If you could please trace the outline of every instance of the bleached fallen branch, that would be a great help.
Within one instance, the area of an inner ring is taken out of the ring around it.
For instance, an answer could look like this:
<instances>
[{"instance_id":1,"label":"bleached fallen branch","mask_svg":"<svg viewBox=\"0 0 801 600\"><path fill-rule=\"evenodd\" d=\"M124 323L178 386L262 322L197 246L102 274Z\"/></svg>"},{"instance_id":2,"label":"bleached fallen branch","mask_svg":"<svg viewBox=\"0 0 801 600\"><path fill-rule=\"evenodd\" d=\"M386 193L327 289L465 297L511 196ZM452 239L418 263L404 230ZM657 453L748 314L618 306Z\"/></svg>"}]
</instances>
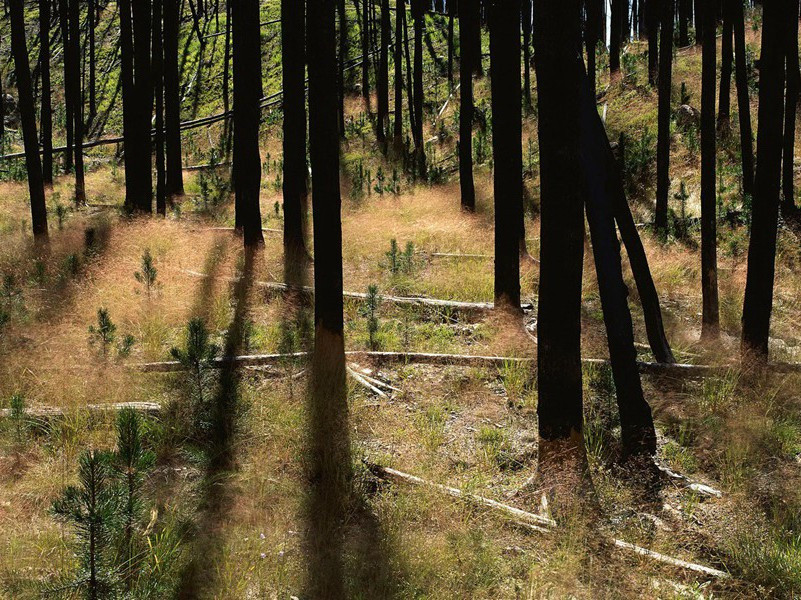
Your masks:
<instances>
[{"instance_id":1,"label":"bleached fallen branch","mask_svg":"<svg viewBox=\"0 0 801 600\"><path fill-rule=\"evenodd\" d=\"M44 406L26 407L21 415L24 417L47 418L59 417L80 410L85 410L91 412L116 412L128 408L148 414L156 414L160 412L162 407L159 403L145 402L124 402L120 403L98 404L91 404L72 408L52 407ZM12 409L0 409L0 418L7 418L12 416Z\"/></svg>"},{"instance_id":2,"label":"bleached fallen branch","mask_svg":"<svg viewBox=\"0 0 801 600\"><path fill-rule=\"evenodd\" d=\"M548 532L558 526L553 519L522 510L512 506L481 496L471 494L459 489L428 481L416 476L393 469L367 462L367 466L376 475L384 479L427 488L458 499L464 499L502 514L516 523L540 532ZM651 559L655 561L689 570L713 577L720 578L726 578L730 577L728 573L714 568L676 558L614 538L608 539L616 547Z\"/></svg>"},{"instance_id":3,"label":"bleached fallen branch","mask_svg":"<svg viewBox=\"0 0 801 600\"><path fill-rule=\"evenodd\" d=\"M367 379L358 373L350 367L346 367L348 373L355 381L374 393L380 397L387 398L387 394L367 380Z\"/></svg>"},{"instance_id":4,"label":"bleached fallen branch","mask_svg":"<svg viewBox=\"0 0 801 600\"><path fill-rule=\"evenodd\" d=\"M692 481L690 478L685 475L678 473L663 465L657 462L656 465L658 469L668 477L677 481L681 482L683 486L703 496L721 498L722 496L722 492L708 485Z\"/></svg>"}]
</instances>

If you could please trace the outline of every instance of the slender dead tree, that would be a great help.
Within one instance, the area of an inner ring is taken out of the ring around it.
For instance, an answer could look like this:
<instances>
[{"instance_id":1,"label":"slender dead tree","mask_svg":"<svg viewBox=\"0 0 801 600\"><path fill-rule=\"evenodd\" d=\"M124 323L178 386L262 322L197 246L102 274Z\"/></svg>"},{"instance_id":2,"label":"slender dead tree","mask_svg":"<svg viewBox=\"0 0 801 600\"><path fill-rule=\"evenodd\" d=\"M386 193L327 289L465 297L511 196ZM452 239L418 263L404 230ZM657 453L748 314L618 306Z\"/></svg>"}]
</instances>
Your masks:
<instances>
[{"instance_id":1,"label":"slender dead tree","mask_svg":"<svg viewBox=\"0 0 801 600\"><path fill-rule=\"evenodd\" d=\"M723 22L721 48L721 68L717 123L717 133L723 137L727 137L730 131L730 124L731 86L733 59L733 29L729 11L723 9Z\"/></svg>"},{"instance_id":2,"label":"slender dead tree","mask_svg":"<svg viewBox=\"0 0 801 600\"><path fill-rule=\"evenodd\" d=\"M71 61L66 58L70 55L69 44L69 31L68 4L69 0L58 0L59 16L59 25L61 33L63 50L63 79L64 91L65 125L66 149L64 155L64 169L65 173L71 173L73 168L73 154L74 148L73 144L74 122L72 101L73 101L72 87L74 79L70 71L71 65Z\"/></svg>"},{"instance_id":3,"label":"slender dead tree","mask_svg":"<svg viewBox=\"0 0 801 600\"><path fill-rule=\"evenodd\" d=\"M753 141L749 88L746 60L745 26L742 0L725 0L725 8L729 11L734 33L735 59L735 77L737 93L738 111L741 146L742 178L743 191L748 194L753 193L754 170Z\"/></svg>"},{"instance_id":4,"label":"slender dead tree","mask_svg":"<svg viewBox=\"0 0 801 600\"><path fill-rule=\"evenodd\" d=\"M621 23L622 4L627 0L610 0L611 4L610 8L611 14L610 22L609 57L610 76L615 77L620 71L620 63L621 41L622 34L621 29Z\"/></svg>"},{"instance_id":5,"label":"slender dead tree","mask_svg":"<svg viewBox=\"0 0 801 600\"><path fill-rule=\"evenodd\" d=\"M11 29L11 47L14 60L19 100L19 107L23 136L29 192L31 201L32 230L36 241L46 241L48 236L47 217L44 188L36 127L36 118L25 30L24 0L8 0L7 4Z\"/></svg>"},{"instance_id":6,"label":"slender dead tree","mask_svg":"<svg viewBox=\"0 0 801 600\"><path fill-rule=\"evenodd\" d=\"M719 335L719 309L717 271L716 184L716 137L715 124L716 60L716 16L715 3L710 0L703 4L703 29L704 35L702 53L701 153L701 226L702 332L702 339L717 339Z\"/></svg>"},{"instance_id":7,"label":"slender dead tree","mask_svg":"<svg viewBox=\"0 0 801 600\"><path fill-rule=\"evenodd\" d=\"M413 95L414 103L414 119L413 136L415 147L415 159L418 175L425 177L427 169L423 135L423 115L424 99L423 76L423 29L425 17L425 5L424 0L411 0L411 10L412 14L415 44L413 78L414 91Z\"/></svg>"},{"instance_id":8,"label":"slender dead tree","mask_svg":"<svg viewBox=\"0 0 801 600\"><path fill-rule=\"evenodd\" d=\"M524 81L523 86L526 111L530 108L532 103L530 74L531 60L532 9L532 0L522 0L522 18L523 40L523 71Z\"/></svg>"},{"instance_id":9,"label":"slender dead tree","mask_svg":"<svg viewBox=\"0 0 801 600\"><path fill-rule=\"evenodd\" d=\"M798 14L799 2L796 0L792 2L794 9L788 16L787 22L786 49L786 93L784 123L782 177L782 205L787 213L795 212L794 185L794 157L796 130L797 107L799 99L799 90L801 86L801 71L799 71L798 24Z\"/></svg>"},{"instance_id":10,"label":"slender dead tree","mask_svg":"<svg viewBox=\"0 0 801 600\"><path fill-rule=\"evenodd\" d=\"M789 19L797 19L798 10L796 0L778 0L763 3L763 17L757 143L757 164L753 199L751 236L749 246L747 275L742 320L741 354L744 361L753 361L761 365L767 363L775 270L775 259L781 172L781 145L776 142L782 135L785 76L785 43L774 43L775 40L786 40L786 24Z\"/></svg>"},{"instance_id":11,"label":"slender dead tree","mask_svg":"<svg viewBox=\"0 0 801 600\"><path fill-rule=\"evenodd\" d=\"M660 0L662 7L661 21L659 74L657 160L657 187L656 198L655 227L657 232L663 240L667 240L668 228L668 199L670 184L669 172L670 156L670 134L672 55L674 14L673 13L673 0Z\"/></svg>"},{"instance_id":12,"label":"slender dead tree","mask_svg":"<svg viewBox=\"0 0 801 600\"><path fill-rule=\"evenodd\" d=\"M449 90L453 90L453 73L454 51L454 23L457 10L458 1L452 1L447 5L448 15L447 35L448 57L447 73Z\"/></svg>"},{"instance_id":13,"label":"slender dead tree","mask_svg":"<svg viewBox=\"0 0 801 600\"><path fill-rule=\"evenodd\" d=\"M370 102L370 79L369 75L370 59L370 31L369 6L372 0L364 0L362 3L360 35L362 55L362 62L361 66L362 74L362 95L366 106L369 112Z\"/></svg>"},{"instance_id":14,"label":"slender dead tree","mask_svg":"<svg viewBox=\"0 0 801 600\"><path fill-rule=\"evenodd\" d=\"M692 0L678 0L677 4L678 14L678 45L681 47L685 47L689 45L689 22L691 17L692 7Z\"/></svg>"},{"instance_id":15,"label":"slender dead tree","mask_svg":"<svg viewBox=\"0 0 801 600\"><path fill-rule=\"evenodd\" d=\"M404 86L403 75L403 20L402 15L405 10L404 0L396 0L395 11L395 39L393 56L394 68L394 119L393 142L396 152L402 147L403 141L403 90Z\"/></svg>"},{"instance_id":16,"label":"slender dead tree","mask_svg":"<svg viewBox=\"0 0 801 600\"><path fill-rule=\"evenodd\" d=\"M379 65L376 84L377 90L377 136L383 148L386 143L386 135L389 117L389 46L391 39L391 26L389 0L381 0L380 25L380 44Z\"/></svg>"},{"instance_id":17,"label":"slender dead tree","mask_svg":"<svg viewBox=\"0 0 801 600\"><path fill-rule=\"evenodd\" d=\"M163 0L152 0L153 12L152 74L154 87L155 109L155 136L154 140L155 150L156 180L156 211L158 215L165 216L167 200L166 184L165 143L164 83L164 56L163 33Z\"/></svg>"},{"instance_id":18,"label":"slender dead tree","mask_svg":"<svg viewBox=\"0 0 801 600\"><path fill-rule=\"evenodd\" d=\"M89 93L89 112L87 122L92 124L97 112L96 75L96 29L97 15L96 0L87 0L87 21L89 52L88 51L89 73L88 83Z\"/></svg>"},{"instance_id":19,"label":"slender dead tree","mask_svg":"<svg viewBox=\"0 0 801 600\"><path fill-rule=\"evenodd\" d=\"M663 5L666 0L646 0L645 7L646 14L645 16L648 40L648 72L649 84L652 86L656 85L659 72L660 61L659 58L659 46L660 42L659 35L660 24L661 18L660 13L664 11ZM673 29L671 21L671 31Z\"/></svg>"},{"instance_id":20,"label":"slender dead tree","mask_svg":"<svg viewBox=\"0 0 801 600\"><path fill-rule=\"evenodd\" d=\"M534 0L534 53L537 89L541 185L541 227L537 335L538 422L540 441L540 468L567 455L585 457L582 433L583 413L583 394L581 360L581 297L584 243L584 214L582 192L576 184L576 168L579 162L580 73L578 49L580 13L579 0L550 1Z\"/></svg>"},{"instance_id":21,"label":"slender dead tree","mask_svg":"<svg viewBox=\"0 0 801 600\"><path fill-rule=\"evenodd\" d=\"M81 90L80 59L81 52L80 43L80 0L69 0L68 8L69 36L68 53L65 58L70 65L69 69L71 80L70 90L73 117L74 121L74 155L75 177L75 190L74 201L77 206L82 206L86 204L85 182L83 152L83 102Z\"/></svg>"},{"instance_id":22,"label":"slender dead tree","mask_svg":"<svg viewBox=\"0 0 801 600\"><path fill-rule=\"evenodd\" d=\"M41 86L41 109L40 113L42 156L42 170L44 185L49 187L53 186L53 155L52 120L50 38L51 0L39 0L39 31Z\"/></svg>"},{"instance_id":23,"label":"slender dead tree","mask_svg":"<svg viewBox=\"0 0 801 600\"><path fill-rule=\"evenodd\" d=\"M164 0L163 26L164 74L165 153L166 163L165 188L167 197L172 201L184 194L180 124L180 77L178 63L179 14L179 0Z\"/></svg>"},{"instance_id":24,"label":"slender dead tree","mask_svg":"<svg viewBox=\"0 0 801 600\"><path fill-rule=\"evenodd\" d=\"M520 275L519 236L513 233L518 231L523 209L522 156L522 112L520 88L520 0L492 0L490 7L490 35L492 118L492 140L494 161L495 237L495 272L494 294L496 307L520 311Z\"/></svg>"},{"instance_id":25,"label":"slender dead tree","mask_svg":"<svg viewBox=\"0 0 801 600\"><path fill-rule=\"evenodd\" d=\"M345 598L342 552L342 523L351 475L351 468L344 345L341 204L339 174L339 145L336 103L336 62L334 24L334 0L307 0L307 28L315 34L308 37L309 95L309 121L315 260L314 278L315 290L315 338L311 372L310 431L310 480L312 484L308 509L311 521L309 531L310 559L314 566L309 596L323 598Z\"/></svg>"},{"instance_id":26,"label":"slender dead tree","mask_svg":"<svg viewBox=\"0 0 801 600\"><path fill-rule=\"evenodd\" d=\"M348 50L348 23L346 11L346 4L345 0L337 0L336 10L338 17L338 34L339 38L338 53L338 77L337 82L338 104L338 117L339 129L341 137L345 138L344 100L345 78L345 63L347 62Z\"/></svg>"},{"instance_id":27,"label":"slender dead tree","mask_svg":"<svg viewBox=\"0 0 801 600\"><path fill-rule=\"evenodd\" d=\"M235 199L235 228L243 232L245 247L250 248L263 244L260 204L261 163L259 145L261 81L260 14L258 0L240 0L232 4L233 68L234 99L233 118L234 133L233 150L233 179Z\"/></svg>"},{"instance_id":28,"label":"slender dead tree","mask_svg":"<svg viewBox=\"0 0 801 600\"><path fill-rule=\"evenodd\" d=\"M285 280L292 284L299 283L305 263L306 253L304 223L307 195L305 66L305 13L303 4L293 0L282 0L281 13L283 104L284 113L283 128L283 191Z\"/></svg>"},{"instance_id":29,"label":"slender dead tree","mask_svg":"<svg viewBox=\"0 0 801 600\"><path fill-rule=\"evenodd\" d=\"M461 200L462 208L469 211L475 211L475 191L473 175L472 136L474 106L473 105L473 78L475 58L473 54L474 49L470 42L473 35L473 28L478 28L478 0L459 0L458 6L459 18L460 52L460 108L459 141L458 145Z\"/></svg>"},{"instance_id":30,"label":"slender dead tree","mask_svg":"<svg viewBox=\"0 0 801 600\"><path fill-rule=\"evenodd\" d=\"M599 35L602 25L601 21L602 5L605 0L585 0L585 10L586 14L585 25L585 41L587 60L587 70L593 92L595 92L597 87L596 82L597 77L596 56L596 51L599 41ZM605 24L603 26L605 30Z\"/></svg>"}]
</instances>

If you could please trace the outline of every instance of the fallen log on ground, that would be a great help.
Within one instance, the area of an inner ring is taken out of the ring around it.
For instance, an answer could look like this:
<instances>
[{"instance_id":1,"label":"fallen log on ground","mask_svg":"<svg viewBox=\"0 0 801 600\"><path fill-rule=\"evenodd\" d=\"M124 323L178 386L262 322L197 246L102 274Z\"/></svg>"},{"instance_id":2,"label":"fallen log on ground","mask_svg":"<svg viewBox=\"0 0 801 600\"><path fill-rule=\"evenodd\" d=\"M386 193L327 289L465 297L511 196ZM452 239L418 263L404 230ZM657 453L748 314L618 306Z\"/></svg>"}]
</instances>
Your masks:
<instances>
[{"instance_id":1,"label":"fallen log on ground","mask_svg":"<svg viewBox=\"0 0 801 600\"><path fill-rule=\"evenodd\" d=\"M428 481L413 475L365 461L369 469L380 478L431 489L448 496L469 501L500 513L528 529L547 533L558 526L553 519L522 510L484 497L465 492L459 489ZM632 552L637 555L646 557L659 562L718 578L727 578L731 576L727 573L714 568L676 558L614 538L607 538L615 547Z\"/></svg>"},{"instance_id":2,"label":"fallen log on ground","mask_svg":"<svg viewBox=\"0 0 801 600\"><path fill-rule=\"evenodd\" d=\"M121 402L123 403L93 404L68 408L43 406L26 407L22 413L22 417L47 418L59 417L74 412L84 410L90 412L116 412L128 408L147 414L158 414L162 408L160 404L149 402ZM8 418L12 416L12 409L0 409L0 418Z\"/></svg>"}]
</instances>

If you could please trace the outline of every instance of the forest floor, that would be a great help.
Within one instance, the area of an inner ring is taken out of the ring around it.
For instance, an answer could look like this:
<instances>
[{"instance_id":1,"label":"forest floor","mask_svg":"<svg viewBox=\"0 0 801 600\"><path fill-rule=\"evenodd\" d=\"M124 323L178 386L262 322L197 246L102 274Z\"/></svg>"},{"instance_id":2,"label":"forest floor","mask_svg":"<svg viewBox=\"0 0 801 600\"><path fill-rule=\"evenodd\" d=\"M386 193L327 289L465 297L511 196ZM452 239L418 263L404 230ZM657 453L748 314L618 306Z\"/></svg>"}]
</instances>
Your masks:
<instances>
[{"instance_id":1,"label":"forest floor","mask_svg":"<svg viewBox=\"0 0 801 600\"><path fill-rule=\"evenodd\" d=\"M790 597L801 593L801 383L793 374L746 382L735 363L746 266L747 224L725 218L742 208L736 140L721 143L719 260L722 342L712 347L699 344L701 307L697 226L676 225L667 244L641 229L673 349L682 363L731 365L727 374L699 379L642 376L659 433L659 462L693 481L721 491L719 498L681 480L639 481L617 467L619 423L611 374L605 365L585 365L585 440L600 517L566 504L556 508L560 526L549 533L535 532L466 499L455 499L432 488L379 481L364 464L378 464L536 513L540 499L525 488L537 465L536 366L509 360L497 366L397 364L354 357L351 367L384 383L382 396L350 376L348 399L354 492L347 505L346 541L339 550L349 598L732 598ZM281 282L283 274L279 123L264 126L262 212L266 244L247 275L240 240L227 230L234 221L225 167L186 172L187 196L164 220L121 217L123 172L106 153L96 153L86 180L90 207L70 210L71 177L62 175L48 196L52 242L44 255L29 240L26 185L15 181L0 182L0 307L9 320L0 330L0 409L19 393L28 408L59 407L60 417L4 419L0 424L0 597L25 598L52 591L78 567L73 528L51 516L51 504L77 476L77 456L85 449L114 447L114 414L84 410L87 405L155 401L162 410L145 420L146 444L158 457L146 480L145 571L180 597L237 598L302 598L313 564L304 545L308 516L306 376L302 362L281 361L275 369L237 368L233 379L209 375L202 383L211 395L225 394L234 417L233 468L219 472L206 449L195 443L194 382L187 373L142 373L135 365L170 359L170 348L183 346L187 321L203 317L217 345L244 355L293 352L307 348L310 315L261 282ZM382 158L358 98L349 99L349 133L342 157L344 286L361 294L374 284L380 294L488 303L492 297L493 218L490 156L476 162L478 209L474 216L459 211L459 187L453 172L455 101L433 127L429 156L437 174L433 183L411 182L398 164ZM524 301L534 306L520 320L485 312L380 302L372 341L364 301L345 300L345 349L535 357L537 264L524 261L521 276ZM633 149L626 171L636 221L650 222L656 95L644 79L643 60L634 48L623 80L613 83L598 101L613 140L623 131ZM771 345L772 360L801 361L801 281L799 241L785 228L780 233ZM671 172L675 193L685 184L687 216L698 214L698 132L675 126ZM583 357L604 359L608 354L591 253L587 251L583 296ZM523 144L528 190L527 246L538 257L536 113L526 115ZM723 570L731 576L720 579L621 551L607 541L621 539L669 556ZM679 49L674 79L677 99L685 81L691 105L699 104L700 50ZM626 270L640 358L650 360L635 284ZM104 307L116 326L116 338L106 349L88 332ZM147 249L158 272L151 290L135 278ZM189 165L217 160L201 136L187 153ZM486 79L476 84L479 110L488 109Z\"/></svg>"}]
</instances>

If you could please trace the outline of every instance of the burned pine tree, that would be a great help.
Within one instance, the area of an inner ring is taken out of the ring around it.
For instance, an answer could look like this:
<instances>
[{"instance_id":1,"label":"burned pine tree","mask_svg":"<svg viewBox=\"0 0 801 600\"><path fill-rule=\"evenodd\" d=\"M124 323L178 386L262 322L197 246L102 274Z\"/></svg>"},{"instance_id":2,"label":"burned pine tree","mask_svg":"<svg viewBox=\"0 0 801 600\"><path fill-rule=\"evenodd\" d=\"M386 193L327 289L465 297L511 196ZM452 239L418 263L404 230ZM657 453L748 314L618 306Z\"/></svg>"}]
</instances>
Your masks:
<instances>
[{"instance_id":1,"label":"burned pine tree","mask_svg":"<svg viewBox=\"0 0 801 600\"><path fill-rule=\"evenodd\" d=\"M584 35L587 59L587 71L590 79L591 87L594 93L596 89L597 70L596 63L596 51L599 41L601 28L605 28L605 24L601 21L603 0L585 0L585 24Z\"/></svg>"},{"instance_id":2,"label":"burned pine tree","mask_svg":"<svg viewBox=\"0 0 801 600\"><path fill-rule=\"evenodd\" d=\"M166 185L165 140L164 91L164 62L163 31L163 0L152 0L153 12L152 72L155 104L155 135L154 139L156 175L156 211L158 215L165 216L167 200Z\"/></svg>"},{"instance_id":3,"label":"burned pine tree","mask_svg":"<svg viewBox=\"0 0 801 600\"><path fill-rule=\"evenodd\" d=\"M69 0L57 0L59 13L59 26L62 40L63 56L63 80L64 92L65 126L66 147L64 155L64 169L65 173L71 173L73 168L73 153L74 149L73 142L74 125L73 108L72 104L73 100L73 95L71 89L74 79L70 71L71 65L71 61L67 58L70 54L69 33Z\"/></svg>"},{"instance_id":4,"label":"burned pine tree","mask_svg":"<svg viewBox=\"0 0 801 600\"><path fill-rule=\"evenodd\" d=\"M731 19L729 12L724 7L723 14L723 22L721 48L721 68L717 123L717 129L720 136L727 137L730 130L730 106L731 84L733 60L733 31Z\"/></svg>"},{"instance_id":5,"label":"burned pine tree","mask_svg":"<svg viewBox=\"0 0 801 600\"><path fill-rule=\"evenodd\" d=\"M72 113L74 121L74 151L75 185L74 201L78 207L86 204L84 165L83 154L83 100L81 86L80 58L81 54L80 39L80 0L68 0L69 41L65 61L69 64L70 90Z\"/></svg>"},{"instance_id":6,"label":"burned pine tree","mask_svg":"<svg viewBox=\"0 0 801 600\"><path fill-rule=\"evenodd\" d=\"M285 280L289 283L297 283L306 253L304 227L307 192L306 135L305 46L305 13L303 4L292 0L281 0L281 33L283 96L283 190Z\"/></svg>"},{"instance_id":7,"label":"burned pine tree","mask_svg":"<svg viewBox=\"0 0 801 600\"><path fill-rule=\"evenodd\" d=\"M244 234L244 245L249 248L263 244L260 204L261 163L259 145L261 83L260 14L258 0L242 0L232 4L233 64L233 96L234 100L233 117L233 183L235 198L235 228Z\"/></svg>"},{"instance_id":8,"label":"burned pine tree","mask_svg":"<svg viewBox=\"0 0 801 600\"><path fill-rule=\"evenodd\" d=\"M522 0L521 6L522 14L523 44L523 88L526 110L530 108L532 103L530 73L531 61L532 7L532 0Z\"/></svg>"},{"instance_id":9,"label":"burned pine tree","mask_svg":"<svg viewBox=\"0 0 801 600\"><path fill-rule=\"evenodd\" d=\"M493 0L490 5L490 35L492 118L492 142L494 161L494 173L493 180L495 204L495 272L494 297L496 306L518 311L520 306L519 231L523 211L522 152L522 112L520 88L520 0Z\"/></svg>"},{"instance_id":10,"label":"burned pine tree","mask_svg":"<svg viewBox=\"0 0 801 600\"><path fill-rule=\"evenodd\" d=\"M413 93L414 113L413 136L415 151L415 166L419 176L425 177L427 172L423 133L424 88L423 83L423 31L425 16L425 0L411 0L410 6L412 15L415 45L414 54L413 83Z\"/></svg>"},{"instance_id":11,"label":"burned pine tree","mask_svg":"<svg viewBox=\"0 0 801 600\"><path fill-rule=\"evenodd\" d=\"M665 24L661 14L667 10L666 4L671 4L670 9L672 15L673 11L672 4L673 0L646 0L645 5L645 17L648 41L648 79L651 86L656 85L660 66L659 54L660 50L660 41L659 36L660 24ZM672 20L670 26L672 32L673 26Z\"/></svg>"},{"instance_id":12,"label":"burned pine tree","mask_svg":"<svg viewBox=\"0 0 801 600\"><path fill-rule=\"evenodd\" d=\"M670 184L669 172L670 156L670 125L671 105L673 27L674 17L672 0L660 0L662 5L660 40L659 74L658 79L658 129L657 152L657 187L656 196L655 227L657 232L663 240L667 240L668 230L668 200Z\"/></svg>"},{"instance_id":13,"label":"burned pine tree","mask_svg":"<svg viewBox=\"0 0 801 600\"><path fill-rule=\"evenodd\" d=\"M749 245L747 274L742 319L741 353L744 361L752 360L760 364L767 363L775 270L775 261L780 190L782 147L777 141L781 139L784 113L786 28L788 20L797 19L798 9L796 0L778 0L763 4L763 22L761 55L757 145L757 162L752 209L751 236ZM783 44L772 40L785 40Z\"/></svg>"},{"instance_id":14,"label":"burned pine tree","mask_svg":"<svg viewBox=\"0 0 801 600\"><path fill-rule=\"evenodd\" d=\"M385 148L389 113L389 47L391 39L391 26L389 0L381 0L380 11L380 49L376 81L377 95L377 118L376 129L378 141Z\"/></svg>"},{"instance_id":15,"label":"burned pine tree","mask_svg":"<svg viewBox=\"0 0 801 600\"><path fill-rule=\"evenodd\" d=\"M473 175L472 131L473 123L473 79L475 57L474 48L470 41L473 35L473 28L478 28L478 0L459 0L458 6L459 18L460 52L460 85L459 140L458 144L461 203L462 208L469 211L475 211L475 191Z\"/></svg>"},{"instance_id":16,"label":"burned pine tree","mask_svg":"<svg viewBox=\"0 0 801 600\"><path fill-rule=\"evenodd\" d=\"M39 0L39 34L40 56L41 92L41 104L40 119L42 154L42 173L45 186L52 187L53 183L53 151L51 73L50 40L51 0ZM3 115L0 111L0 120Z\"/></svg>"},{"instance_id":17,"label":"burned pine tree","mask_svg":"<svg viewBox=\"0 0 801 600\"><path fill-rule=\"evenodd\" d=\"M165 130L165 155L166 163L165 186L166 195L171 201L184 194L180 124L180 78L178 62L179 16L179 0L163 0L163 37L164 65L164 108Z\"/></svg>"},{"instance_id":18,"label":"burned pine tree","mask_svg":"<svg viewBox=\"0 0 801 600\"><path fill-rule=\"evenodd\" d=\"M735 79L737 94L738 111L741 147L742 181L743 191L747 194L753 193L754 169L753 140L748 75L747 71L746 58L745 26L743 4L741 0L724 0L724 10L728 11L732 22L734 37L735 69Z\"/></svg>"},{"instance_id":19,"label":"burned pine tree","mask_svg":"<svg viewBox=\"0 0 801 600\"><path fill-rule=\"evenodd\" d=\"M403 90L404 86L403 73L403 26L404 20L402 16L405 10L404 0L396 0L395 9L395 37L393 57L394 67L394 114L393 147L397 153L402 147L403 143Z\"/></svg>"},{"instance_id":20,"label":"burned pine tree","mask_svg":"<svg viewBox=\"0 0 801 600\"><path fill-rule=\"evenodd\" d=\"M796 129L797 109L801 87L801 73L799 69L798 42L799 2L793 2L794 7L787 17L785 43L786 53L786 93L784 123L782 167L782 201L783 213L788 216L793 215L797 218L798 212L795 208L794 187L794 164Z\"/></svg>"},{"instance_id":21,"label":"burned pine tree","mask_svg":"<svg viewBox=\"0 0 801 600\"><path fill-rule=\"evenodd\" d=\"M35 109L25 29L25 12L23 0L8 0L9 17L11 29L11 48L13 56L17 81L18 95L29 191L31 204L32 227L35 240L46 240L48 236L47 212L37 134Z\"/></svg>"},{"instance_id":22,"label":"burned pine tree","mask_svg":"<svg viewBox=\"0 0 801 600\"><path fill-rule=\"evenodd\" d=\"M611 12L609 30L609 60L610 76L615 77L620 71L620 61L622 29L622 23L621 19L622 9L622 4L628 0L610 0L610 10Z\"/></svg>"}]
</instances>

